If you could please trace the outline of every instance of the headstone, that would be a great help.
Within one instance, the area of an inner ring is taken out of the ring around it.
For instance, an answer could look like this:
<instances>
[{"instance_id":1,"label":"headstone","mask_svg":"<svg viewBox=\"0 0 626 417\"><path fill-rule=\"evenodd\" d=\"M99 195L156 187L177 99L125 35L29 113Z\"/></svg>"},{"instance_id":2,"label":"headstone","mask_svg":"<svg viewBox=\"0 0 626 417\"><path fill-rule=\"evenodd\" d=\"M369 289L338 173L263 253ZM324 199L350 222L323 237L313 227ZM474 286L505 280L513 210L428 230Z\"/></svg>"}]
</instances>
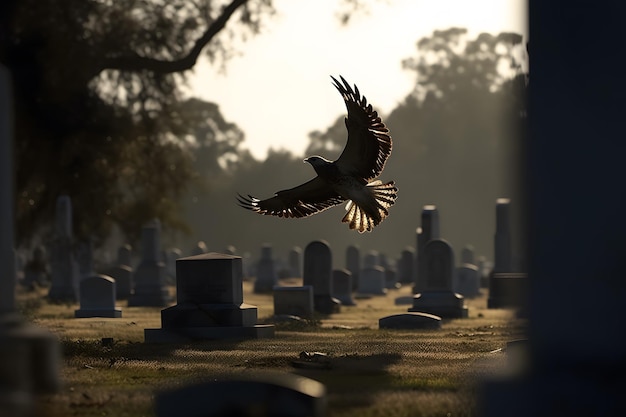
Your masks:
<instances>
[{"instance_id":1,"label":"headstone","mask_svg":"<svg viewBox=\"0 0 626 417\"><path fill-rule=\"evenodd\" d=\"M432 314L416 312L414 313L408 313L392 315L379 319L379 328L383 329L421 330L424 329L440 329L441 327L442 318Z\"/></svg>"},{"instance_id":2,"label":"headstone","mask_svg":"<svg viewBox=\"0 0 626 417\"><path fill-rule=\"evenodd\" d=\"M527 295L527 276L523 273L513 272L511 252L510 213L510 199L501 198L496 201L496 231L494 239L494 248L495 260L494 267L489 277L489 297L487 302L488 308L515 308L522 307Z\"/></svg>"},{"instance_id":3,"label":"headstone","mask_svg":"<svg viewBox=\"0 0 626 417\"><path fill-rule=\"evenodd\" d=\"M353 289L352 282L352 275L349 270L345 269L334 269L332 272L332 296L340 301L342 305L352 306L356 304L353 298L352 293Z\"/></svg>"},{"instance_id":4,"label":"headstone","mask_svg":"<svg viewBox=\"0 0 626 417\"><path fill-rule=\"evenodd\" d=\"M132 267L132 249L131 245L127 244L123 244L118 250L117 259L117 264L120 265L126 265Z\"/></svg>"},{"instance_id":5,"label":"headstone","mask_svg":"<svg viewBox=\"0 0 626 417\"><path fill-rule=\"evenodd\" d=\"M488 288L489 283L488 282L488 278L491 272L491 263L487 260L485 256L480 256L477 261L477 265L481 281L481 288Z\"/></svg>"},{"instance_id":6,"label":"headstone","mask_svg":"<svg viewBox=\"0 0 626 417\"><path fill-rule=\"evenodd\" d=\"M122 316L122 310L115 307L116 293L116 284L114 279L105 275L93 275L88 277L84 277L80 283L80 309L75 310L75 318L82 318L97 317L118 318Z\"/></svg>"},{"instance_id":7,"label":"headstone","mask_svg":"<svg viewBox=\"0 0 626 417\"><path fill-rule=\"evenodd\" d=\"M516 124L529 134L518 138L525 145L523 151L514 154L526 156L520 176L525 182L527 224L521 224L522 230L528 231L529 289L528 293L527 366L515 374L515 366L504 370L505 376L493 379L480 389L485 395L482 409L476 410L483 417L561 416L626 416L625 386L626 336L623 329L626 322L624 264L626 241L626 194L623 190L625 143L623 139L625 90L623 70L620 66L599 64L596 59L581 59L577 65L568 65L572 56L610 56L624 46L622 22L626 4L607 0L594 1L584 8L570 7L572 2L531 0L528 7L532 46L532 79L527 88L529 116L525 123ZM582 33L577 31L583 20L586 28ZM494 275L516 271L500 271L497 266Z\"/></svg>"},{"instance_id":8,"label":"headstone","mask_svg":"<svg viewBox=\"0 0 626 417\"><path fill-rule=\"evenodd\" d=\"M386 267L388 268L382 267L385 271L385 287L388 289L397 289L401 287L401 284L398 283L397 278L397 273L395 269L391 267Z\"/></svg>"},{"instance_id":9,"label":"headstone","mask_svg":"<svg viewBox=\"0 0 626 417\"><path fill-rule=\"evenodd\" d=\"M177 248L171 248L166 251L165 256L165 261L167 274L168 278L168 282L175 285L176 273L176 260L182 257L182 251Z\"/></svg>"},{"instance_id":10,"label":"headstone","mask_svg":"<svg viewBox=\"0 0 626 417\"><path fill-rule=\"evenodd\" d=\"M510 216L510 199L504 198L499 198L496 202L496 232L494 238L494 253L495 257L494 272L498 273L503 272L512 272L511 241L510 225L511 221Z\"/></svg>"},{"instance_id":11,"label":"headstone","mask_svg":"<svg viewBox=\"0 0 626 417\"><path fill-rule=\"evenodd\" d=\"M421 226L417 228L416 233L416 279L413 291L415 293L421 292L425 288L427 288L427 284L425 280L425 263L423 259L424 255L424 248L429 241L435 239L439 239L440 235L439 220L439 214L435 205L424 205L421 214Z\"/></svg>"},{"instance_id":12,"label":"headstone","mask_svg":"<svg viewBox=\"0 0 626 417\"><path fill-rule=\"evenodd\" d=\"M44 286L49 284L50 276L46 256L46 251L44 246L40 245L33 250L33 258L26 263L24 270L24 276L22 282L23 286L33 290L37 286Z\"/></svg>"},{"instance_id":13,"label":"headstone","mask_svg":"<svg viewBox=\"0 0 626 417\"><path fill-rule=\"evenodd\" d=\"M272 246L268 244L264 244L261 248L261 257L257 264L256 271L256 279L254 283L254 293L260 293L271 292L278 283L278 277L275 263L272 252Z\"/></svg>"},{"instance_id":14,"label":"headstone","mask_svg":"<svg viewBox=\"0 0 626 417\"><path fill-rule=\"evenodd\" d=\"M352 279L353 291L358 287L359 274L361 269L361 260L360 251L357 246L352 245L347 247L346 252L346 269L350 271L352 275Z\"/></svg>"},{"instance_id":15,"label":"headstone","mask_svg":"<svg viewBox=\"0 0 626 417\"><path fill-rule=\"evenodd\" d=\"M375 250L370 250L364 257L363 262L363 266L364 268L368 268L376 266L382 266L380 262L381 257L379 252Z\"/></svg>"},{"instance_id":16,"label":"headstone","mask_svg":"<svg viewBox=\"0 0 626 417\"><path fill-rule=\"evenodd\" d=\"M332 289L331 285L332 275L332 256L330 248L325 241L313 241L306 246L304 254L303 284L313 286L315 310L320 313L327 314L338 313L340 310L341 302L332 296Z\"/></svg>"},{"instance_id":17,"label":"headstone","mask_svg":"<svg viewBox=\"0 0 626 417\"><path fill-rule=\"evenodd\" d=\"M54 240L52 244L51 257L51 286L48 295L50 300L58 302L77 302L79 293L79 268L77 263L74 258L72 236L72 208L70 198L66 195L58 197L56 205L56 231Z\"/></svg>"},{"instance_id":18,"label":"headstone","mask_svg":"<svg viewBox=\"0 0 626 417\"><path fill-rule=\"evenodd\" d=\"M216 253L207 253L177 260L177 304L161 311L162 329L145 329L144 334L146 343L176 343L194 340L235 339L274 337L274 326L257 324L257 307L243 303L243 286L241 257Z\"/></svg>"},{"instance_id":19,"label":"headstone","mask_svg":"<svg viewBox=\"0 0 626 417\"><path fill-rule=\"evenodd\" d=\"M366 267L361 270L358 291L359 295L384 295L388 292L385 283L385 271L383 267L379 266L373 266L371 267Z\"/></svg>"},{"instance_id":20,"label":"headstone","mask_svg":"<svg viewBox=\"0 0 626 417\"><path fill-rule=\"evenodd\" d=\"M471 245L467 245L462 249L461 256L461 264L469 264L476 265L476 263L474 253L474 247Z\"/></svg>"},{"instance_id":21,"label":"headstone","mask_svg":"<svg viewBox=\"0 0 626 417\"><path fill-rule=\"evenodd\" d=\"M93 244L91 240L83 240L78 243L76 251L76 257L79 269L79 274L81 278L93 275L94 273Z\"/></svg>"},{"instance_id":22,"label":"headstone","mask_svg":"<svg viewBox=\"0 0 626 417\"><path fill-rule=\"evenodd\" d=\"M454 291L466 297L476 297L480 295L480 275L477 266L469 263L463 263L457 270L455 276L455 284L453 288Z\"/></svg>"},{"instance_id":23,"label":"headstone","mask_svg":"<svg viewBox=\"0 0 626 417\"><path fill-rule=\"evenodd\" d=\"M288 255L289 275L290 278L302 278L302 249L296 246L290 250Z\"/></svg>"},{"instance_id":24,"label":"headstone","mask_svg":"<svg viewBox=\"0 0 626 417\"><path fill-rule=\"evenodd\" d=\"M142 259L134 273L133 279L134 283L134 291L128 300L128 306L164 306L169 305L172 301L166 282L166 271L165 264L161 261L160 252L160 235L161 229L159 221L155 219L147 224L142 229Z\"/></svg>"},{"instance_id":25,"label":"headstone","mask_svg":"<svg viewBox=\"0 0 626 417\"><path fill-rule=\"evenodd\" d=\"M487 307L491 309L508 308L518 309L524 307L528 296L528 287L529 285L527 273L516 272L502 273L492 273L489 278L489 296L487 302Z\"/></svg>"},{"instance_id":26,"label":"headstone","mask_svg":"<svg viewBox=\"0 0 626 417\"><path fill-rule=\"evenodd\" d=\"M218 379L169 391L158 393L155 399L155 411L157 417L183 416L188 417L222 417L226 416L255 417L327 417L327 403L325 386L318 381L289 373L263 375L246 379L226 380Z\"/></svg>"},{"instance_id":27,"label":"headstone","mask_svg":"<svg viewBox=\"0 0 626 417\"><path fill-rule=\"evenodd\" d=\"M0 245L0 388L1 414L9 417L30 416L41 410L37 405L35 394L52 393L58 390L60 383L59 373L60 363L60 350L57 338L51 333L38 328L25 321L15 310L15 293L16 277L14 243L14 170L12 97L10 73L4 66L0 65Z\"/></svg>"},{"instance_id":28,"label":"headstone","mask_svg":"<svg viewBox=\"0 0 626 417\"><path fill-rule=\"evenodd\" d=\"M115 280L116 296L116 300L128 299L132 293L133 283L133 270L131 266L130 267L131 261L132 250L130 245L126 244L118 249L116 264L103 270L103 275L109 276Z\"/></svg>"},{"instance_id":29,"label":"headstone","mask_svg":"<svg viewBox=\"0 0 626 417\"><path fill-rule=\"evenodd\" d=\"M462 295L453 292L454 258L452 247L444 239L432 239L425 245L423 253L423 269L422 284L424 288L421 293L415 294L412 307L407 311L412 312L423 312L446 318L463 318L468 316L468 310L464 303L464 299Z\"/></svg>"},{"instance_id":30,"label":"headstone","mask_svg":"<svg viewBox=\"0 0 626 417\"><path fill-rule=\"evenodd\" d=\"M414 276L415 272L415 250L411 247L407 247L401 252L401 256L397 264L398 280L401 284L407 284L416 282Z\"/></svg>"},{"instance_id":31,"label":"headstone","mask_svg":"<svg viewBox=\"0 0 626 417\"><path fill-rule=\"evenodd\" d=\"M297 316L303 318L309 318L313 317L314 311L313 287L309 285L303 286L275 286L273 290L274 308L274 316L284 315Z\"/></svg>"}]
</instances>

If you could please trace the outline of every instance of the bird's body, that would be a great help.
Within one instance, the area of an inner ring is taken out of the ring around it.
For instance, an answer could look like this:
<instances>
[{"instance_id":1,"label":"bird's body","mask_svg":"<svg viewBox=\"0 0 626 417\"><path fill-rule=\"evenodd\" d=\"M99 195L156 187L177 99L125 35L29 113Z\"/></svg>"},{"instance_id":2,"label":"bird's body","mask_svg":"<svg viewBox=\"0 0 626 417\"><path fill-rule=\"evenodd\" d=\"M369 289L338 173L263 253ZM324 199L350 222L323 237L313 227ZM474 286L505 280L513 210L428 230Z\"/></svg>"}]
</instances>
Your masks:
<instances>
[{"instance_id":1,"label":"bird's body","mask_svg":"<svg viewBox=\"0 0 626 417\"><path fill-rule=\"evenodd\" d=\"M383 183L375 179L382 171L391 152L392 142L387 129L378 115L360 94L355 85L354 91L342 76L342 84L332 77L335 86L342 95L348 110L348 116L345 121L348 132L348 140L343 152L336 161L331 161L319 156L308 157L304 161L310 163L317 173L315 178L297 187L277 192L274 197L264 200L260 200L251 196L238 198L240 205L257 213L282 217L305 217L319 212L348 200L346 208L347 212L342 221L349 223L350 228L361 232L370 231L388 215L388 210L394 203L397 197L397 189L393 182Z\"/></svg>"}]
</instances>

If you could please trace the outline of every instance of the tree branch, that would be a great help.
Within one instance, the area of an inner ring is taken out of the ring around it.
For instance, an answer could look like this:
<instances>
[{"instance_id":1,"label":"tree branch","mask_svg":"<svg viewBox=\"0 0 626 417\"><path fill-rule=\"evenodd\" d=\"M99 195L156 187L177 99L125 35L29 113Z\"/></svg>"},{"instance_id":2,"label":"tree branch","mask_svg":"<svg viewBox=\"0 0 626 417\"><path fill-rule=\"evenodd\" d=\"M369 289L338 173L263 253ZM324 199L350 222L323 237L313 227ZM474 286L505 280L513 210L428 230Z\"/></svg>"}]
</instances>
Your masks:
<instances>
[{"instance_id":1,"label":"tree branch","mask_svg":"<svg viewBox=\"0 0 626 417\"><path fill-rule=\"evenodd\" d=\"M108 69L113 69L133 72L147 70L157 73L166 74L184 71L193 68L202 50L224 27L233 14L237 9L249 0L233 0L230 4L223 8L221 15L209 26L205 32L196 42L187 55L179 59L171 61L167 61L141 56L135 53L128 55L116 57L105 58L100 67L100 71Z\"/></svg>"}]
</instances>

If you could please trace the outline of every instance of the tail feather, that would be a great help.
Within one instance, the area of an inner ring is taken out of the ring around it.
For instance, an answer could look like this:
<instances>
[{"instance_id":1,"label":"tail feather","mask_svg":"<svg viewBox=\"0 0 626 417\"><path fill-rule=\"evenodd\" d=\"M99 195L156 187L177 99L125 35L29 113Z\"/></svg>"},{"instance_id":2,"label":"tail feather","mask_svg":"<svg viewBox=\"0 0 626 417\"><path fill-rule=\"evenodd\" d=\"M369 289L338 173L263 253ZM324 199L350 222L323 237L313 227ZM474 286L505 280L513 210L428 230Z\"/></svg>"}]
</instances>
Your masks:
<instances>
[{"instance_id":1,"label":"tail feather","mask_svg":"<svg viewBox=\"0 0 626 417\"><path fill-rule=\"evenodd\" d=\"M371 208L362 207L350 199L346 206L347 213L341 221L348 223L350 229L356 230L360 233L368 232L372 231L374 227L381 223L389 214L388 209L396 202L398 190L393 181L383 184L379 179L367 185L368 189L370 189L375 201Z\"/></svg>"}]
</instances>

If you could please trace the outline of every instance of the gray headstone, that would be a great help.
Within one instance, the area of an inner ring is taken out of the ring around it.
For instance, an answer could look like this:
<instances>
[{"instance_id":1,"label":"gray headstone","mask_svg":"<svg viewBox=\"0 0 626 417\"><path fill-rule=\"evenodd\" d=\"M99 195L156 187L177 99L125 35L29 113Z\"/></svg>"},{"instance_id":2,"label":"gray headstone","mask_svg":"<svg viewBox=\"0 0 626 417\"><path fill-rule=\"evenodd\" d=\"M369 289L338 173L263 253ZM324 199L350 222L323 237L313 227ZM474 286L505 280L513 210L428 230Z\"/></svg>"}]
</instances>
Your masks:
<instances>
[{"instance_id":1,"label":"gray headstone","mask_svg":"<svg viewBox=\"0 0 626 417\"><path fill-rule=\"evenodd\" d=\"M392 315L379 319L379 328L384 329L420 330L425 329L440 329L441 327L442 318L438 316L426 313L421 313L418 312L414 313L408 313Z\"/></svg>"},{"instance_id":2,"label":"gray headstone","mask_svg":"<svg viewBox=\"0 0 626 417\"><path fill-rule=\"evenodd\" d=\"M332 275L332 256L330 248L326 242L322 241L313 241L306 246L304 254L303 284L313 286L315 310L323 314L330 314L339 312L341 303L337 299L332 297L332 289L331 285Z\"/></svg>"},{"instance_id":3,"label":"gray headstone","mask_svg":"<svg viewBox=\"0 0 626 417\"><path fill-rule=\"evenodd\" d=\"M304 318L312 318L314 311L313 287L309 285L303 286L295 286L291 287L285 286L275 286L273 290L274 308L274 315L278 316L283 315L296 316Z\"/></svg>"},{"instance_id":4,"label":"gray headstone","mask_svg":"<svg viewBox=\"0 0 626 417\"><path fill-rule=\"evenodd\" d=\"M13 125L12 86L9 72L4 66L0 64L0 223L0 281L0 314L15 311L15 298L16 274L14 250L14 176Z\"/></svg>"},{"instance_id":5,"label":"gray headstone","mask_svg":"<svg viewBox=\"0 0 626 417\"><path fill-rule=\"evenodd\" d=\"M288 256L289 274L291 278L302 278L302 249L296 246L292 248L289 252Z\"/></svg>"},{"instance_id":6,"label":"gray headstone","mask_svg":"<svg viewBox=\"0 0 626 417\"><path fill-rule=\"evenodd\" d=\"M132 249L131 245L127 244L125 244L119 247L118 249L117 256L117 264L120 265L126 265L130 267L132 267Z\"/></svg>"},{"instance_id":7,"label":"gray headstone","mask_svg":"<svg viewBox=\"0 0 626 417\"><path fill-rule=\"evenodd\" d=\"M13 204L14 200L13 127L12 94L10 72L0 64L0 246L0 348L2 352L0 357L0 396L2 407L1 413L16 416L30 416L41 410L36 406L35 393L53 393L59 389L60 348L57 337L48 332L31 325L20 317L15 310L15 293L16 277L14 243L14 215Z\"/></svg>"},{"instance_id":8,"label":"gray headstone","mask_svg":"<svg viewBox=\"0 0 626 417\"><path fill-rule=\"evenodd\" d=\"M420 292L428 286L425 280L425 264L423 260L424 254L424 248L429 241L435 239L439 239L440 235L439 218L439 214L435 205L424 205L421 214L421 226L416 229L416 282L414 288L414 293Z\"/></svg>"},{"instance_id":9,"label":"gray headstone","mask_svg":"<svg viewBox=\"0 0 626 417\"><path fill-rule=\"evenodd\" d=\"M85 240L87 241L82 241L77 244L76 255L77 261L79 268L79 273L81 277L90 276L94 274L94 265L93 244L91 240Z\"/></svg>"},{"instance_id":10,"label":"gray headstone","mask_svg":"<svg viewBox=\"0 0 626 417\"><path fill-rule=\"evenodd\" d=\"M423 278L424 289L419 293L414 296L413 307L408 310L410 312L423 312L433 314L445 318L463 318L468 316L468 310L464 303L463 296L453 292L454 262L453 250L449 243L441 239L433 239L428 242L425 247L423 253L424 274Z\"/></svg>"},{"instance_id":11,"label":"gray headstone","mask_svg":"<svg viewBox=\"0 0 626 417\"><path fill-rule=\"evenodd\" d=\"M332 296L340 301L342 305L347 305L349 306L356 305L352 295L353 288L352 283L352 275L349 270L345 269L334 269L332 272Z\"/></svg>"},{"instance_id":12,"label":"gray headstone","mask_svg":"<svg viewBox=\"0 0 626 417\"><path fill-rule=\"evenodd\" d=\"M373 266L361 269L358 290L359 295L383 295L387 294L385 271L381 266Z\"/></svg>"},{"instance_id":13,"label":"gray headstone","mask_svg":"<svg viewBox=\"0 0 626 417\"><path fill-rule=\"evenodd\" d=\"M134 272L133 278L134 284L134 291L128 300L128 306L166 306L172 302L172 298L167 287L166 269L165 264L161 261L160 250L160 235L161 229L159 221L155 219L147 224L142 229L142 237L141 241L142 249L142 260Z\"/></svg>"},{"instance_id":14,"label":"gray headstone","mask_svg":"<svg viewBox=\"0 0 626 417\"><path fill-rule=\"evenodd\" d=\"M380 254L378 251L374 250L370 250L364 257L363 264L363 268L368 268L376 266L382 266L380 260Z\"/></svg>"},{"instance_id":15,"label":"gray headstone","mask_svg":"<svg viewBox=\"0 0 626 417\"><path fill-rule=\"evenodd\" d=\"M476 265L476 263L474 253L474 247L471 245L467 245L462 249L461 256L461 264L469 264Z\"/></svg>"},{"instance_id":16,"label":"gray headstone","mask_svg":"<svg viewBox=\"0 0 626 417\"><path fill-rule=\"evenodd\" d=\"M415 252L413 248L407 247L401 252L401 256L397 264L398 277L398 281L403 284L411 283L415 283Z\"/></svg>"},{"instance_id":17,"label":"gray headstone","mask_svg":"<svg viewBox=\"0 0 626 417\"><path fill-rule=\"evenodd\" d=\"M165 259L167 273L170 283L175 283L176 273L176 260L182 257L182 251L177 248L170 248L165 252L166 261Z\"/></svg>"},{"instance_id":18,"label":"gray headstone","mask_svg":"<svg viewBox=\"0 0 626 417\"><path fill-rule=\"evenodd\" d=\"M496 202L496 231L494 239L494 251L495 259L494 272L498 273L503 272L512 272L511 241L511 231L510 204L510 200L505 198L499 198Z\"/></svg>"},{"instance_id":19,"label":"gray headstone","mask_svg":"<svg viewBox=\"0 0 626 417\"><path fill-rule=\"evenodd\" d=\"M424 275L425 289L430 290L438 290L449 291L453 289L454 266L454 257L452 247L445 241L441 239L434 239L429 242L424 249Z\"/></svg>"},{"instance_id":20,"label":"gray headstone","mask_svg":"<svg viewBox=\"0 0 626 417\"><path fill-rule=\"evenodd\" d=\"M79 293L79 267L74 257L71 230L72 232L71 203L69 196L61 196L57 199L56 212L56 235L52 244L51 255L51 285L48 296L52 301L77 302Z\"/></svg>"},{"instance_id":21,"label":"gray headstone","mask_svg":"<svg viewBox=\"0 0 626 417\"><path fill-rule=\"evenodd\" d=\"M357 288L359 275L361 268L361 262L360 251L357 246L352 245L346 248L346 269L350 271L352 275L352 280L353 290Z\"/></svg>"},{"instance_id":22,"label":"gray headstone","mask_svg":"<svg viewBox=\"0 0 626 417\"><path fill-rule=\"evenodd\" d=\"M109 276L115 280L116 286L116 300L128 299L132 293L133 281L132 277L133 275L133 271L131 267L127 265L121 264L107 268L103 271L103 275Z\"/></svg>"},{"instance_id":23,"label":"gray headstone","mask_svg":"<svg viewBox=\"0 0 626 417\"><path fill-rule=\"evenodd\" d=\"M480 295L480 274L476 265L467 263L463 264L457 269L455 277L455 284L453 290L465 297L475 297Z\"/></svg>"},{"instance_id":24,"label":"gray headstone","mask_svg":"<svg viewBox=\"0 0 626 417\"><path fill-rule=\"evenodd\" d=\"M28 261L24 269L24 277L22 283L25 287L33 289L37 286L44 286L49 283L50 277L45 247L39 245L33 251L33 255L32 259Z\"/></svg>"},{"instance_id":25,"label":"gray headstone","mask_svg":"<svg viewBox=\"0 0 626 417\"><path fill-rule=\"evenodd\" d=\"M268 244L264 244L261 248L261 259L258 261L256 269L256 279L254 285L254 292L257 293L271 292L274 286L278 284L278 276L275 263L272 252L272 246Z\"/></svg>"},{"instance_id":26,"label":"gray headstone","mask_svg":"<svg viewBox=\"0 0 626 417\"><path fill-rule=\"evenodd\" d=\"M260 376L255 379L223 380L215 380L157 394L155 400L156 417L185 416L183 417L222 417L226 416L253 417L325 417L327 408L326 391L324 385L312 379L287 373Z\"/></svg>"},{"instance_id":27,"label":"gray headstone","mask_svg":"<svg viewBox=\"0 0 626 417\"><path fill-rule=\"evenodd\" d=\"M170 343L187 342L191 340L236 339L274 337L274 326L257 324L257 307L243 303L243 282L241 257L216 253L215 252L177 259L177 304L161 311L162 329L145 329L144 334L146 343Z\"/></svg>"},{"instance_id":28,"label":"gray headstone","mask_svg":"<svg viewBox=\"0 0 626 417\"><path fill-rule=\"evenodd\" d=\"M75 310L75 317L80 318L99 317L118 318L122 316L122 310L115 307L116 293L116 284L114 279L105 275L92 275L82 279L80 283L80 309Z\"/></svg>"}]
</instances>

